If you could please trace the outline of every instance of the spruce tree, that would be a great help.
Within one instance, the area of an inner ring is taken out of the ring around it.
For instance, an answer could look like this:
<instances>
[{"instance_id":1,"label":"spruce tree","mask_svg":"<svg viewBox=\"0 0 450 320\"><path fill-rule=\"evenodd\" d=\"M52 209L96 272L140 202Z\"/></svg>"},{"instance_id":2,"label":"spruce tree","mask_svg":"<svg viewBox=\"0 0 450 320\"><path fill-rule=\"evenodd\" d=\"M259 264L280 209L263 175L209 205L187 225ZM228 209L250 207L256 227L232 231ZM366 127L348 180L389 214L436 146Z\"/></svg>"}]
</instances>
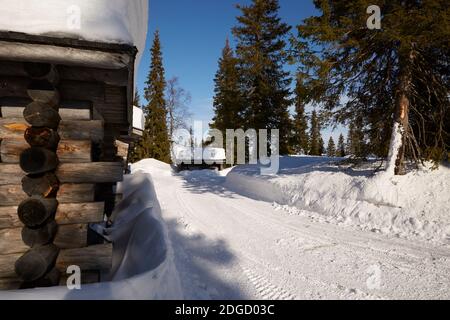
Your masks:
<instances>
[{"instance_id":1,"label":"spruce tree","mask_svg":"<svg viewBox=\"0 0 450 320\"><path fill-rule=\"evenodd\" d=\"M385 141L388 135L381 128L383 123L391 125L391 147L397 134L401 134L402 142L398 148L394 148L387 169L396 174L404 174L404 159L406 151L411 157L433 158L437 160L446 152L448 135L444 127L449 108L449 79L448 64L450 53L448 42L450 35L450 4L448 0L407 1L403 0L382 1L378 3L382 13L381 30L372 30L367 27L367 8L374 3L370 0L335 0L331 1L315 0L314 4L320 12L319 16L308 18L299 28L299 39L297 56L301 63L302 73L306 80L310 100L322 103L325 110L335 121L344 123L354 116L363 116L369 123L374 136L380 134L384 136L379 141ZM343 103L341 98L345 94L350 98ZM432 145L436 146L435 151L426 152Z\"/></svg>"},{"instance_id":2,"label":"spruce tree","mask_svg":"<svg viewBox=\"0 0 450 320\"><path fill-rule=\"evenodd\" d=\"M320 125L319 120L317 114L318 113L314 110L312 113L311 117L311 121L309 139L310 137L309 144L309 155L313 155L318 156L322 155L323 147L323 142L320 131Z\"/></svg>"},{"instance_id":3,"label":"spruce tree","mask_svg":"<svg viewBox=\"0 0 450 320\"><path fill-rule=\"evenodd\" d=\"M331 136L328 142L327 151L327 156L330 157L335 157L336 155L336 146L334 141L332 137Z\"/></svg>"},{"instance_id":4,"label":"spruce tree","mask_svg":"<svg viewBox=\"0 0 450 320\"><path fill-rule=\"evenodd\" d=\"M240 89L240 79L237 65L238 61L234 54L233 50L230 46L229 41L227 38L219 63L219 67L214 80L215 86L214 90L215 94L213 103L214 107L214 115L211 127L220 130L224 136L227 129L237 129L243 127L242 115L243 101Z\"/></svg>"},{"instance_id":5,"label":"spruce tree","mask_svg":"<svg viewBox=\"0 0 450 320\"><path fill-rule=\"evenodd\" d=\"M298 78L296 85L295 92L295 112L294 119L292 124L293 128L292 133L292 139L291 146L294 152L298 154L307 154L309 146L309 139L307 131L308 127L308 121L307 117L305 113L305 108L303 102L303 87L301 82Z\"/></svg>"},{"instance_id":6,"label":"spruce tree","mask_svg":"<svg viewBox=\"0 0 450 320\"><path fill-rule=\"evenodd\" d=\"M341 133L339 137L337 149L337 156L340 157L344 157L346 156L345 143L343 134Z\"/></svg>"},{"instance_id":7,"label":"spruce tree","mask_svg":"<svg viewBox=\"0 0 450 320\"><path fill-rule=\"evenodd\" d=\"M158 31L155 31L153 44L151 50L151 62L150 69L146 83L145 94L145 98L148 102L145 108L146 118L145 128L143 133L143 137L137 147L136 156L138 159L149 158L153 158L167 163L171 163L170 150L170 145L166 121L167 114L166 107L166 103L164 97L164 92L166 84L162 56L160 40Z\"/></svg>"},{"instance_id":8,"label":"spruce tree","mask_svg":"<svg viewBox=\"0 0 450 320\"><path fill-rule=\"evenodd\" d=\"M285 38L291 28L282 22L278 15L279 6L277 0L253 0L249 6L237 6L241 11L241 15L237 18L239 25L233 28L233 33L237 40L236 52L240 74L240 85L245 101L245 108L243 112L244 128L265 129L280 129L279 154L286 154L290 152L289 143L291 128L291 122L288 110L290 103L290 86L291 80L288 73L282 68L287 59Z\"/></svg>"}]
</instances>

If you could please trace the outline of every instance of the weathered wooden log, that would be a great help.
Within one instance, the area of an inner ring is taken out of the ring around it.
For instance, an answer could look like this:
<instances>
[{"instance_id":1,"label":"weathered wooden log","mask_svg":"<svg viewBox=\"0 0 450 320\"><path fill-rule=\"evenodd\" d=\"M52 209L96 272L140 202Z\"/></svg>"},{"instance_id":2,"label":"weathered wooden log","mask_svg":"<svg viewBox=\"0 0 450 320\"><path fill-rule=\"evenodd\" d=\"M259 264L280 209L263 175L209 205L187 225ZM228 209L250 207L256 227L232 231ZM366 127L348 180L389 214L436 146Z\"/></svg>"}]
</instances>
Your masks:
<instances>
[{"instance_id":1,"label":"weathered wooden log","mask_svg":"<svg viewBox=\"0 0 450 320\"><path fill-rule=\"evenodd\" d=\"M55 264L59 251L58 247L54 245L48 245L42 246L35 247L26 252L23 256L18 259L15 264L15 271L19 278L27 282L35 281L45 276L48 272L52 270Z\"/></svg>"},{"instance_id":2,"label":"weathered wooden log","mask_svg":"<svg viewBox=\"0 0 450 320\"><path fill-rule=\"evenodd\" d=\"M23 138L6 138L0 141L0 156L1 162L6 163L18 163L20 158L20 154L29 147L28 143Z\"/></svg>"},{"instance_id":3,"label":"weathered wooden log","mask_svg":"<svg viewBox=\"0 0 450 320\"><path fill-rule=\"evenodd\" d=\"M104 132L103 125L103 121L99 120L92 120L90 121L61 121L61 122L58 128L58 132L61 138L65 140L90 140L93 142L100 142L103 140Z\"/></svg>"},{"instance_id":4,"label":"weathered wooden log","mask_svg":"<svg viewBox=\"0 0 450 320\"><path fill-rule=\"evenodd\" d=\"M39 127L29 127L25 132L24 136L25 140L30 146L35 147L41 147L49 149L56 149L60 139L58 134L55 130L47 128Z\"/></svg>"},{"instance_id":5,"label":"weathered wooden log","mask_svg":"<svg viewBox=\"0 0 450 320\"><path fill-rule=\"evenodd\" d=\"M59 102L60 96L58 91L52 84L47 81L33 81L29 86L27 90L28 95L33 101L44 104L51 107L57 106Z\"/></svg>"},{"instance_id":6,"label":"weathered wooden log","mask_svg":"<svg viewBox=\"0 0 450 320\"><path fill-rule=\"evenodd\" d=\"M51 287L59 285L61 277L61 274L59 270L55 267L52 269L41 278L37 280L29 282L25 282L21 284L20 289L25 289L40 288Z\"/></svg>"},{"instance_id":7,"label":"weathered wooden log","mask_svg":"<svg viewBox=\"0 0 450 320\"><path fill-rule=\"evenodd\" d=\"M18 164L6 164L0 163L0 185L20 184L22 178L25 174Z\"/></svg>"},{"instance_id":8,"label":"weathered wooden log","mask_svg":"<svg viewBox=\"0 0 450 320\"><path fill-rule=\"evenodd\" d=\"M37 196L33 196L21 202L18 208L18 215L21 222L26 226L32 228L36 228L44 224L51 216L55 214L58 204L56 199L52 198L45 198Z\"/></svg>"},{"instance_id":9,"label":"weathered wooden log","mask_svg":"<svg viewBox=\"0 0 450 320\"><path fill-rule=\"evenodd\" d=\"M10 138L14 137L19 138L23 138L24 134L24 133L29 126L24 120L25 119L18 119L14 118L8 119L4 118L0 118L0 139Z\"/></svg>"},{"instance_id":10,"label":"weathered wooden log","mask_svg":"<svg viewBox=\"0 0 450 320\"><path fill-rule=\"evenodd\" d=\"M28 197L28 195L22 190L22 186L20 185L0 185L0 206L10 206L17 205Z\"/></svg>"},{"instance_id":11,"label":"weathered wooden log","mask_svg":"<svg viewBox=\"0 0 450 320\"><path fill-rule=\"evenodd\" d=\"M65 203L73 203L92 202L94 201L95 191L95 184L74 184L68 183L70 184L64 184L60 185L57 195L57 199L60 204Z\"/></svg>"},{"instance_id":12,"label":"weathered wooden log","mask_svg":"<svg viewBox=\"0 0 450 320\"><path fill-rule=\"evenodd\" d=\"M53 194L58 190L59 186L59 182L55 174L50 172L41 175L35 176L25 176L22 180L22 188L25 193L29 196L38 196L47 197Z\"/></svg>"},{"instance_id":13,"label":"weathered wooden log","mask_svg":"<svg viewBox=\"0 0 450 320\"><path fill-rule=\"evenodd\" d=\"M22 240L27 246L32 247L48 244L52 242L57 232L58 224L53 220L37 229L32 229L25 226L22 230Z\"/></svg>"},{"instance_id":14,"label":"weathered wooden log","mask_svg":"<svg viewBox=\"0 0 450 320\"><path fill-rule=\"evenodd\" d=\"M45 63L41 63L27 62L23 64L23 68L26 74L33 79L40 80L46 80L53 84L57 84L59 80L59 75L57 70L55 66L51 64Z\"/></svg>"},{"instance_id":15,"label":"weathered wooden log","mask_svg":"<svg viewBox=\"0 0 450 320\"><path fill-rule=\"evenodd\" d=\"M22 241L21 232L21 228L14 228L10 229L0 229L0 256L3 255L17 253L22 253L29 249Z\"/></svg>"},{"instance_id":16,"label":"weathered wooden log","mask_svg":"<svg viewBox=\"0 0 450 320\"><path fill-rule=\"evenodd\" d=\"M61 183L105 183L123 181L123 165L118 162L97 162L95 163L78 163L76 164L64 163L57 167L56 175Z\"/></svg>"},{"instance_id":17,"label":"weathered wooden log","mask_svg":"<svg viewBox=\"0 0 450 320\"><path fill-rule=\"evenodd\" d=\"M61 163L83 163L92 161L91 152L92 142L89 140L64 140L59 143L57 151L57 155Z\"/></svg>"},{"instance_id":18,"label":"weathered wooden log","mask_svg":"<svg viewBox=\"0 0 450 320\"><path fill-rule=\"evenodd\" d=\"M83 248L61 250L56 263L57 268L62 272L66 271L68 266L73 265L78 265L82 271L85 270L110 270L112 263L112 244L103 244L99 245L96 245Z\"/></svg>"},{"instance_id":19,"label":"weathered wooden log","mask_svg":"<svg viewBox=\"0 0 450 320\"><path fill-rule=\"evenodd\" d=\"M47 149L38 147L32 147L22 152L20 156L20 166L25 173L32 174L39 174L51 171L57 167L58 163L58 159L56 153Z\"/></svg>"},{"instance_id":20,"label":"weathered wooden log","mask_svg":"<svg viewBox=\"0 0 450 320\"><path fill-rule=\"evenodd\" d=\"M38 127L46 127L50 128L55 129L57 128L61 120L61 118L57 110L45 104L38 102L33 102L27 106L24 110L23 115L26 121L33 126Z\"/></svg>"},{"instance_id":21,"label":"weathered wooden log","mask_svg":"<svg viewBox=\"0 0 450 320\"><path fill-rule=\"evenodd\" d=\"M76 121L85 120L91 120L91 113L90 109L84 109L64 108L60 106L59 109L59 114L62 120L78 120ZM1 108L1 113L3 118L22 118L25 107L3 106Z\"/></svg>"},{"instance_id":22,"label":"weathered wooden log","mask_svg":"<svg viewBox=\"0 0 450 320\"><path fill-rule=\"evenodd\" d=\"M88 224L73 224L71 225L63 225L59 226L57 233L54 240L54 244L61 248L81 248L87 246L87 242Z\"/></svg>"},{"instance_id":23,"label":"weathered wooden log","mask_svg":"<svg viewBox=\"0 0 450 320\"><path fill-rule=\"evenodd\" d=\"M103 221L104 207L104 202L95 202L91 203L83 203L63 204L59 204L55 218L56 222L61 225L76 224L85 224Z\"/></svg>"},{"instance_id":24,"label":"weathered wooden log","mask_svg":"<svg viewBox=\"0 0 450 320\"><path fill-rule=\"evenodd\" d=\"M22 281L16 276L17 277L5 278L0 278L0 290L4 291L11 290L18 290L20 287L22 283ZM1 265L0 267L1 269Z\"/></svg>"},{"instance_id":25,"label":"weathered wooden log","mask_svg":"<svg viewBox=\"0 0 450 320\"><path fill-rule=\"evenodd\" d=\"M17 212L18 206L0 206L0 229L5 229L19 227L23 225L20 221L18 217Z\"/></svg>"},{"instance_id":26,"label":"weathered wooden log","mask_svg":"<svg viewBox=\"0 0 450 320\"><path fill-rule=\"evenodd\" d=\"M13 279L17 279L17 275L15 274L14 267L15 261L20 258L23 253L23 252L19 253L15 253L11 254L0 255L0 279L2 279L6 278L11 280Z\"/></svg>"}]
</instances>

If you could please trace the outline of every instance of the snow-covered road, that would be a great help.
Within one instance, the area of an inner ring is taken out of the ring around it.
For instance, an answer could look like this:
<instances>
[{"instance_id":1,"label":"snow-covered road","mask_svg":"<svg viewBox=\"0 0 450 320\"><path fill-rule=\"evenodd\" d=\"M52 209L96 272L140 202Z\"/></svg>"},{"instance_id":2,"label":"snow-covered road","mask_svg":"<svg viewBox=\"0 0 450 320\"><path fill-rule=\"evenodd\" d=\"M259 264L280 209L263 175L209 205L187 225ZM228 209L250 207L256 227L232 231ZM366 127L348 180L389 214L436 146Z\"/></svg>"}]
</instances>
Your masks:
<instances>
[{"instance_id":1,"label":"snow-covered road","mask_svg":"<svg viewBox=\"0 0 450 320\"><path fill-rule=\"evenodd\" d=\"M230 191L224 187L225 178L212 171L201 171L176 174L167 166L157 162L136 165L132 170L144 170L152 175L164 218L168 226L170 238L175 251L175 262L180 276L184 297L188 299L399 299L450 298L450 252L447 247L439 247L428 243L387 237L383 235L313 221L305 217L289 215L282 210L278 210L270 203L251 199Z\"/></svg>"}]
</instances>

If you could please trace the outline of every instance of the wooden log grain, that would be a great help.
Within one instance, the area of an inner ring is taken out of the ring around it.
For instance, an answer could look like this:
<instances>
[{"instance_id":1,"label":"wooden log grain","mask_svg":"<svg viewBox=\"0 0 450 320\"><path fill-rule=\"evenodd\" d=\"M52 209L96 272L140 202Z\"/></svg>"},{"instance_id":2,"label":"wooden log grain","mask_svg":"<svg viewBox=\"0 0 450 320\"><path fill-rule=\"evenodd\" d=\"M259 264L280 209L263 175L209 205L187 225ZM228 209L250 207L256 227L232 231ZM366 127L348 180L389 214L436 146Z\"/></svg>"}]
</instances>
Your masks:
<instances>
[{"instance_id":1,"label":"wooden log grain","mask_svg":"<svg viewBox=\"0 0 450 320\"><path fill-rule=\"evenodd\" d=\"M85 224L99 222L103 221L104 209L104 202L94 202L92 203L83 203L61 204L58 207L55 219L59 225L76 224Z\"/></svg>"},{"instance_id":2,"label":"wooden log grain","mask_svg":"<svg viewBox=\"0 0 450 320\"><path fill-rule=\"evenodd\" d=\"M110 270L112 263L112 251L113 249L112 244L103 244L91 246L83 248L61 250L56 263L57 268L62 272L66 271L68 266L73 265L78 265L82 270Z\"/></svg>"},{"instance_id":3,"label":"wooden log grain","mask_svg":"<svg viewBox=\"0 0 450 320\"><path fill-rule=\"evenodd\" d=\"M58 128L58 132L61 138L65 140L90 140L93 142L101 142L104 136L103 121L99 120L83 121L67 121L63 120L60 124Z\"/></svg>"},{"instance_id":4,"label":"wooden log grain","mask_svg":"<svg viewBox=\"0 0 450 320\"><path fill-rule=\"evenodd\" d=\"M43 80L39 80L37 81L33 81L29 86L27 90L28 96L34 101L52 107L58 105L60 98L59 92L50 82Z\"/></svg>"},{"instance_id":5,"label":"wooden log grain","mask_svg":"<svg viewBox=\"0 0 450 320\"><path fill-rule=\"evenodd\" d=\"M59 114L62 120L79 120L77 121L83 120L83 121L87 120L91 120L91 113L90 109L84 109L64 108L60 106L59 109ZM23 117L23 113L26 107L6 106L1 106L1 113L3 118L19 118Z\"/></svg>"},{"instance_id":6,"label":"wooden log grain","mask_svg":"<svg viewBox=\"0 0 450 320\"><path fill-rule=\"evenodd\" d=\"M30 125L26 123L22 117L22 119L18 118L0 118L0 139L10 138L14 137L19 138L23 138L26 130L29 126Z\"/></svg>"},{"instance_id":7,"label":"wooden log grain","mask_svg":"<svg viewBox=\"0 0 450 320\"><path fill-rule=\"evenodd\" d=\"M47 197L54 194L58 190L59 186L59 182L55 174L50 172L48 172L41 175L35 176L25 176L22 180L22 190L29 196L38 196Z\"/></svg>"},{"instance_id":8,"label":"wooden log grain","mask_svg":"<svg viewBox=\"0 0 450 320\"><path fill-rule=\"evenodd\" d=\"M29 144L25 141L23 137L21 138L16 138L5 138L0 141L0 159L2 163L19 163L20 158L20 154L25 150L29 148Z\"/></svg>"},{"instance_id":9,"label":"wooden log grain","mask_svg":"<svg viewBox=\"0 0 450 320\"><path fill-rule=\"evenodd\" d=\"M48 172L54 170L57 166L59 162L56 153L47 149L38 147L32 147L27 149L20 154L20 166L23 171L29 174L40 174Z\"/></svg>"},{"instance_id":10,"label":"wooden log grain","mask_svg":"<svg viewBox=\"0 0 450 320\"><path fill-rule=\"evenodd\" d=\"M5 229L19 227L23 225L19 219L17 213L18 206L0 206L0 230Z\"/></svg>"},{"instance_id":11,"label":"wooden log grain","mask_svg":"<svg viewBox=\"0 0 450 320\"><path fill-rule=\"evenodd\" d=\"M61 163L84 163L92 161L91 151L92 143L90 140L63 140L58 144L57 155Z\"/></svg>"},{"instance_id":12,"label":"wooden log grain","mask_svg":"<svg viewBox=\"0 0 450 320\"><path fill-rule=\"evenodd\" d=\"M36 228L44 224L56 211L58 203L56 199L52 198L50 199L37 196L33 196L21 202L17 210L20 221L27 227Z\"/></svg>"},{"instance_id":13,"label":"wooden log grain","mask_svg":"<svg viewBox=\"0 0 450 320\"><path fill-rule=\"evenodd\" d=\"M60 204L65 203L73 203L92 202L94 201L95 193L95 184L78 184L68 183L60 185L57 195L57 199Z\"/></svg>"},{"instance_id":14,"label":"wooden log grain","mask_svg":"<svg viewBox=\"0 0 450 320\"><path fill-rule=\"evenodd\" d=\"M56 149L60 139L58 134L55 130L47 128L39 127L29 127L25 132L24 136L25 140L30 146L35 147L41 147L49 149Z\"/></svg>"},{"instance_id":15,"label":"wooden log grain","mask_svg":"<svg viewBox=\"0 0 450 320\"><path fill-rule=\"evenodd\" d=\"M14 279L18 280L17 276L15 272L14 267L15 261L21 257L23 253L23 252L19 253L15 253L11 254L0 255L0 279L5 279L5 281L9 280L10 281Z\"/></svg>"},{"instance_id":16,"label":"wooden log grain","mask_svg":"<svg viewBox=\"0 0 450 320\"><path fill-rule=\"evenodd\" d=\"M70 225L63 225L59 226L58 231L56 235L54 240L54 244L61 248L82 248L87 246L87 242L88 224L72 224Z\"/></svg>"},{"instance_id":17,"label":"wooden log grain","mask_svg":"<svg viewBox=\"0 0 450 320\"><path fill-rule=\"evenodd\" d=\"M13 277L9 278L0 278L0 290L4 291L11 290L15 290L19 289L22 283L22 281L16 277ZM0 267L1 269L1 264Z\"/></svg>"},{"instance_id":18,"label":"wooden log grain","mask_svg":"<svg viewBox=\"0 0 450 320\"><path fill-rule=\"evenodd\" d=\"M31 125L37 127L48 127L53 129L57 128L61 120L61 118L57 110L45 104L38 102L33 102L28 105L25 109L23 113L24 119Z\"/></svg>"},{"instance_id":19,"label":"wooden log grain","mask_svg":"<svg viewBox=\"0 0 450 320\"><path fill-rule=\"evenodd\" d=\"M18 164L6 164L0 163L0 185L20 184L22 179L25 174Z\"/></svg>"},{"instance_id":20,"label":"wooden log grain","mask_svg":"<svg viewBox=\"0 0 450 320\"><path fill-rule=\"evenodd\" d=\"M32 248L28 251L16 261L15 266L15 271L19 278L27 282L35 281L41 278L50 271L52 270L55 264L59 251L58 247L54 245L47 245Z\"/></svg>"},{"instance_id":21,"label":"wooden log grain","mask_svg":"<svg viewBox=\"0 0 450 320\"><path fill-rule=\"evenodd\" d=\"M0 256L3 255L17 253L22 253L28 250L29 248L22 240L21 232L21 228L14 228L10 229L0 229Z\"/></svg>"},{"instance_id":22,"label":"wooden log grain","mask_svg":"<svg viewBox=\"0 0 450 320\"><path fill-rule=\"evenodd\" d=\"M57 167L56 174L61 183L109 183L118 182L123 180L123 165L118 162L97 162L93 163L63 163Z\"/></svg>"},{"instance_id":23,"label":"wooden log grain","mask_svg":"<svg viewBox=\"0 0 450 320\"><path fill-rule=\"evenodd\" d=\"M52 220L41 227L37 229L33 229L26 227L22 228L22 234L21 232L23 242L28 246L31 247L49 244L52 242L57 232L58 224L53 220Z\"/></svg>"},{"instance_id":24,"label":"wooden log grain","mask_svg":"<svg viewBox=\"0 0 450 320\"><path fill-rule=\"evenodd\" d=\"M28 197L28 196L23 190L21 185L0 185L0 208L4 206L12 206L16 205L16 206ZM1 208L0 210L0 220L1 218ZM0 224L0 229L1 227L1 222Z\"/></svg>"}]
</instances>

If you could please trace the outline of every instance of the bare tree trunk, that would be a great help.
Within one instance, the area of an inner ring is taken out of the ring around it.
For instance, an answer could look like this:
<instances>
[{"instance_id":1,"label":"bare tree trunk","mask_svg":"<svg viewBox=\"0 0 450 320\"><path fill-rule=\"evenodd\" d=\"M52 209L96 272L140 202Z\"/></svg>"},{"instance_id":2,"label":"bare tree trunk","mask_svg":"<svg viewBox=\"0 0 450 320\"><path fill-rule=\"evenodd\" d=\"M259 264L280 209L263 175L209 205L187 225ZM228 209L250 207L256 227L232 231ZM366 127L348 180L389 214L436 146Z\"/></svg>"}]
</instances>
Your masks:
<instances>
[{"instance_id":1,"label":"bare tree trunk","mask_svg":"<svg viewBox=\"0 0 450 320\"><path fill-rule=\"evenodd\" d=\"M409 133L409 118L410 100L409 98L411 90L412 76L411 69L414 58L414 50L412 48L408 56L400 61L400 76L397 92L396 94L394 126L390 143L390 150L387 165L387 171L393 171L395 175L402 175L406 173L404 161L408 135ZM400 133L401 139L399 136Z\"/></svg>"}]
</instances>

